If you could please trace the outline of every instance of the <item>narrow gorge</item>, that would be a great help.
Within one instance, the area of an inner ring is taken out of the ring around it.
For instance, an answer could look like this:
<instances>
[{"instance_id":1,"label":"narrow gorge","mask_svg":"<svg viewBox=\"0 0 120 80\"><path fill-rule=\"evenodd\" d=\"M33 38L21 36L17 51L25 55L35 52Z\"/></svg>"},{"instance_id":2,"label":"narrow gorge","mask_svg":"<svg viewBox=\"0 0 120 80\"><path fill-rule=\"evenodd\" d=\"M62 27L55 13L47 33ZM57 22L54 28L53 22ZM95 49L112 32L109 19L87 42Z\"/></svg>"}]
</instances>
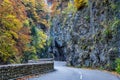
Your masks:
<instances>
[{"instance_id":1,"label":"narrow gorge","mask_svg":"<svg viewBox=\"0 0 120 80\"><path fill-rule=\"evenodd\" d=\"M56 61L66 61L68 66L71 66L81 68L86 67L88 68L101 69L120 72L120 0L0 0L0 65L13 64L17 64L28 63L30 59L31 60L38 60L44 58L53 58L53 56Z\"/></svg>"}]
</instances>

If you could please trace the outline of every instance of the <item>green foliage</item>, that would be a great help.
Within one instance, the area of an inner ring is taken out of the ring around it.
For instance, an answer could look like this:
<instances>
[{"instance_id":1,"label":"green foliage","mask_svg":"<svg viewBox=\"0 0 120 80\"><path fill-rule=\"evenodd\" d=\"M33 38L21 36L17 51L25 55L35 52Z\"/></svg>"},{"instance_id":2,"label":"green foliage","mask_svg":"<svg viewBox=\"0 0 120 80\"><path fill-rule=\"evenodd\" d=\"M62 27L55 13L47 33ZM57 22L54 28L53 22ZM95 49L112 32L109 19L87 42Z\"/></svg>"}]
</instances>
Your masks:
<instances>
[{"instance_id":1,"label":"green foliage","mask_svg":"<svg viewBox=\"0 0 120 80\"><path fill-rule=\"evenodd\" d=\"M105 36L108 37L112 36L112 32L110 28L106 28L104 31Z\"/></svg>"},{"instance_id":2,"label":"green foliage","mask_svg":"<svg viewBox=\"0 0 120 80\"><path fill-rule=\"evenodd\" d=\"M45 32L43 32L43 30L36 28L38 27L33 26L31 30L32 34L32 40L31 45L35 47L37 55L40 57L41 54L44 49L45 45L46 47L47 35L46 36Z\"/></svg>"},{"instance_id":3,"label":"green foliage","mask_svg":"<svg viewBox=\"0 0 120 80\"><path fill-rule=\"evenodd\" d=\"M47 35L41 30L35 27L32 28L32 33L33 37L32 40L32 44L38 49L44 48L44 47L46 44Z\"/></svg>"},{"instance_id":4,"label":"green foliage","mask_svg":"<svg viewBox=\"0 0 120 80\"><path fill-rule=\"evenodd\" d=\"M113 10L117 9L117 5L116 5L113 3L110 5Z\"/></svg>"},{"instance_id":5,"label":"green foliage","mask_svg":"<svg viewBox=\"0 0 120 80\"><path fill-rule=\"evenodd\" d=\"M120 58L119 58L117 59L116 60L116 70L120 75Z\"/></svg>"},{"instance_id":6,"label":"green foliage","mask_svg":"<svg viewBox=\"0 0 120 80\"><path fill-rule=\"evenodd\" d=\"M91 16L87 15L83 18L87 19L85 20L89 22L90 20L90 17Z\"/></svg>"},{"instance_id":7,"label":"green foliage","mask_svg":"<svg viewBox=\"0 0 120 80\"><path fill-rule=\"evenodd\" d=\"M51 37L46 41L46 45L49 46L50 46L53 40L53 38Z\"/></svg>"},{"instance_id":8,"label":"green foliage","mask_svg":"<svg viewBox=\"0 0 120 80\"><path fill-rule=\"evenodd\" d=\"M116 18L115 17L111 23L110 21L110 24L108 26L104 25L105 28L104 33L105 36L110 39L111 37L117 33L117 28L119 27L120 21L120 20Z\"/></svg>"},{"instance_id":9,"label":"green foliage","mask_svg":"<svg viewBox=\"0 0 120 80\"><path fill-rule=\"evenodd\" d=\"M77 9L74 5L73 7L73 3L69 2L68 5L68 7L63 10L62 13L63 14L75 13L77 10Z\"/></svg>"},{"instance_id":10,"label":"green foliage","mask_svg":"<svg viewBox=\"0 0 120 80\"><path fill-rule=\"evenodd\" d=\"M120 20L116 18L114 18L113 22L111 24L111 28L112 30L116 29L119 25L120 24Z\"/></svg>"},{"instance_id":11,"label":"green foliage","mask_svg":"<svg viewBox=\"0 0 120 80\"><path fill-rule=\"evenodd\" d=\"M44 31L43 33L43 30L39 29L34 25L35 26L31 26L31 37L32 35L30 44L28 44L28 46L24 52L24 54L22 58L22 62L27 62L29 60L36 59L40 58L40 54L41 56L42 51L44 48L46 44L47 36Z\"/></svg>"},{"instance_id":12,"label":"green foliage","mask_svg":"<svg viewBox=\"0 0 120 80\"><path fill-rule=\"evenodd\" d=\"M23 26L28 27L30 27L29 20L25 20L23 24Z\"/></svg>"},{"instance_id":13,"label":"green foliage","mask_svg":"<svg viewBox=\"0 0 120 80\"><path fill-rule=\"evenodd\" d=\"M36 48L34 46L30 46L27 50L24 51L24 56L23 54L22 61L20 61L25 63L29 61L27 60L37 60L38 58L36 52Z\"/></svg>"}]
</instances>

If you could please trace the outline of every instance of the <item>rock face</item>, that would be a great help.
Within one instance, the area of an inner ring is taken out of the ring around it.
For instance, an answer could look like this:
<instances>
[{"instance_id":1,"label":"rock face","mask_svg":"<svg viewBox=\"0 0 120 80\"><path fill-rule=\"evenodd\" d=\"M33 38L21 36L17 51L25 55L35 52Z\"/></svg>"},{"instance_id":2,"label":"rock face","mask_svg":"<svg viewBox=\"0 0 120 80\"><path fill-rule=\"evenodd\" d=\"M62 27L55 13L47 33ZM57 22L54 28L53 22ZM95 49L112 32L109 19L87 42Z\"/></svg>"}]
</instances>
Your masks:
<instances>
[{"instance_id":1,"label":"rock face","mask_svg":"<svg viewBox=\"0 0 120 80\"><path fill-rule=\"evenodd\" d=\"M57 61L58 60L66 60L68 65L70 65L78 67L88 67L99 68L110 69L114 69L114 60L120 56L120 12L118 12L120 7L118 4L120 4L120 0L89 0L88 3L88 7L85 7L81 9L75 13L70 12L67 16L61 15L58 16L53 18L52 20L53 24L51 28L52 44L50 50L50 52L54 54Z\"/></svg>"}]
</instances>

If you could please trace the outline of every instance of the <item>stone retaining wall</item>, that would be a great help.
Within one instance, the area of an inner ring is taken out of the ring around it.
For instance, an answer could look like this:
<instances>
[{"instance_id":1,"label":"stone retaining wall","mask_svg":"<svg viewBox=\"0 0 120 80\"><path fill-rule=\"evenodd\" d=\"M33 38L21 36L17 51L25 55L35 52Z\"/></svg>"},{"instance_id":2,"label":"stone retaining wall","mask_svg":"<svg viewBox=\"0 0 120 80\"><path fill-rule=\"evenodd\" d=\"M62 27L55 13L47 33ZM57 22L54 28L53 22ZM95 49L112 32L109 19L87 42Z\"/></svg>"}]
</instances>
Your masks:
<instances>
[{"instance_id":1,"label":"stone retaining wall","mask_svg":"<svg viewBox=\"0 0 120 80\"><path fill-rule=\"evenodd\" d=\"M52 61L47 61L49 62L39 63L34 63L20 64L10 65L6 65L0 66L0 80L6 80L13 79L25 76L30 75L40 74L48 72L54 70L54 62Z\"/></svg>"}]
</instances>

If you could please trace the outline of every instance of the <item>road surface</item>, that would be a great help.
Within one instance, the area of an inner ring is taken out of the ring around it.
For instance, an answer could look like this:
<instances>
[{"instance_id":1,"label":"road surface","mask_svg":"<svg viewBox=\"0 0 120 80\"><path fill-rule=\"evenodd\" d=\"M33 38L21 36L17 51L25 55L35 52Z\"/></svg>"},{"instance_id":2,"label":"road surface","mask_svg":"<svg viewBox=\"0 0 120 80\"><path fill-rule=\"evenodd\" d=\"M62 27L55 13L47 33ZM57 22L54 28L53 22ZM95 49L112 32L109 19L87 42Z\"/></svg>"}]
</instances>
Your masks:
<instances>
[{"instance_id":1,"label":"road surface","mask_svg":"<svg viewBox=\"0 0 120 80\"><path fill-rule=\"evenodd\" d=\"M120 78L119 78L116 76L106 72L104 72L97 70L92 70L80 69L67 67L65 66L65 62L55 62L55 67L56 71L42 75L35 78L28 79L31 80L120 80Z\"/></svg>"}]
</instances>

